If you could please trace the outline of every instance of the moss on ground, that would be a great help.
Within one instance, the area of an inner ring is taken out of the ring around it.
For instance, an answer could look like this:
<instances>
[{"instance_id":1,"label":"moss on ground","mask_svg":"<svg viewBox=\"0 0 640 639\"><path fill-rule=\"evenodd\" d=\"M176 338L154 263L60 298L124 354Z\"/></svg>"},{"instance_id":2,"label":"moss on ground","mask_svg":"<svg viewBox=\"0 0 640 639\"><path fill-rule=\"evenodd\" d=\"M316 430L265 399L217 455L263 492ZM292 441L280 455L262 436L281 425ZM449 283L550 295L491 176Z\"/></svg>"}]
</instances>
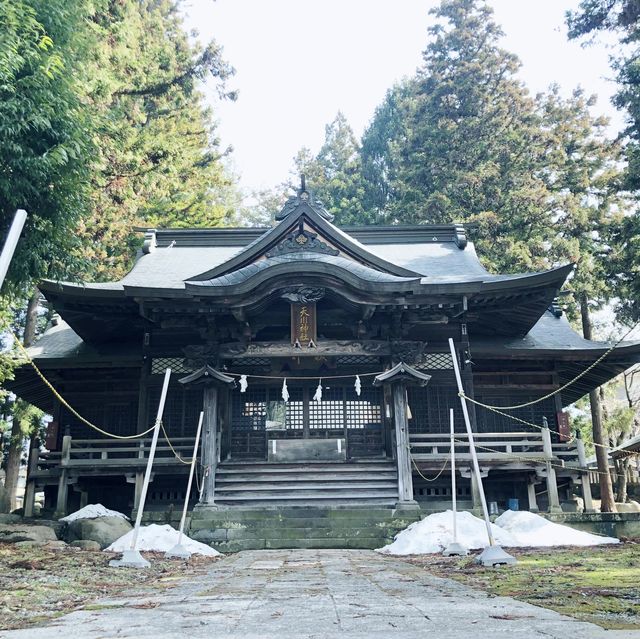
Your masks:
<instances>
[{"instance_id":1,"label":"moss on ground","mask_svg":"<svg viewBox=\"0 0 640 639\"><path fill-rule=\"evenodd\" d=\"M214 559L195 556L188 562L177 560L166 560L162 553L144 553L153 556L150 569L141 570L109 567L107 562L118 555L112 553L83 551L69 547L59 550L47 549L43 547L21 548L12 544L0 544L0 630L23 628L47 622L61 615L80 608L97 609L91 602L100 597L114 597L126 592L127 596L147 596L160 589L172 587L185 576L202 573Z\"/></svg>"},{"instance_id":2,"label":"moss on ground","mask_svg":"<svg viewBox=\"0 0 640 639\"><path fill-rule=\"evenodd\" d=\"M475 564L472 556L464 558L444 558L438 555L415 556L404 559L422 566L432 574L457 580L467 585L485 590L494 595L511 597L611 629L640 629L640 543L627 542L619 545L584 548L525 549L509 551L519 559L516 566L487 569Z\"/></svg>"}]
</instances>

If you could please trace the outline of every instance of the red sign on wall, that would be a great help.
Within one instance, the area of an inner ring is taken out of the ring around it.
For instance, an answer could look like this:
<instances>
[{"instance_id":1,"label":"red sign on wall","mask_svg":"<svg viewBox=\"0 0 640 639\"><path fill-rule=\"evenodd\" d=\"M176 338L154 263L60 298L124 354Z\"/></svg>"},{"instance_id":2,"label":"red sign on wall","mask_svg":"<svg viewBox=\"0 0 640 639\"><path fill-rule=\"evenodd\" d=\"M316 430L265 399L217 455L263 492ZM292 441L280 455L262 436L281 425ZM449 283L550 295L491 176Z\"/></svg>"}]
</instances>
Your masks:
<instances>
[{"instance_id":1,"label":"red sign on wall","mask_svg":"<svg viewBox=\"0 0 640 639\"><path fill-rule=\"evenodd\" d=\"M58 421L51 421L47 426L45 441L45 448L50 451L54 451L57 449L58 433Z\"/></svg>"},{"instance_id":2,"label":"red sign on wall","mask_svg":"<svg viewBox=\"0 0 640 639\"><path fill-rule=\"evenodd\" d=\"M556 418L558 426L558 431L560 434L559 438L561 442L571 441L571 429L569 419L569 415L566 413L561 411L556 414Z\"/></svg>"}]
</instances>

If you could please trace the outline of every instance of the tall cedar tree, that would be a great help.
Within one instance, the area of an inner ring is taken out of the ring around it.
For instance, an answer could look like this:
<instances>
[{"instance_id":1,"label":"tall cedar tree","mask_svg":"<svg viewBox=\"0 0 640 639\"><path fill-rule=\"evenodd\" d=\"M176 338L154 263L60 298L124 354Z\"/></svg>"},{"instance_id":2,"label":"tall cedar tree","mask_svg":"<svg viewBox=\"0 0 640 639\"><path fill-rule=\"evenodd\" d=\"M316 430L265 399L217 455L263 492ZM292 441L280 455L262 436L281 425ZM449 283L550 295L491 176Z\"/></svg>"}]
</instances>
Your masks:
<instances>
[{"instance_id":1,"label":"tall cedar tree","mask_svg":"<svg viewBox=\"0 0 640 639\"><path fill-rule=\"evenodd\" d=\"M635 0L583 0L580 4L578 11L568 13L569 38L577 38L602 32L616 33L624 47L621 54L611 58L619 88L613 99L614 105L627 112L627 125L622 135L627 165L622 186L635 195L636 203L640 192L640 3ZM636 207L629 207L621 212L617 224L612 224L607 238L611 247L607 273L613 289L619 300L619 309L623 318L633 322L640 321L640 232L640 217Z\"/></svg>"},{"instance_id":2,"label":"tall cedar tree","mask_svg":"<svg viewBox=\"0 0 640 639\"><path fill-rule=\"evenodd\" d=\"M203 50L190 42L174 0L123 0L109 3L95 14L92 25L100 42L92 69L93 83L90 98L99 114L97 170L93 174L92 214L84 219L80 231L83 240L83 255L91 251L92 277L110 279L125 272L132 254L132 249L139 241L132 232L134 226L186 227L219 225L225 216L229 215L237 199L232 180L224 165L211 111L203 107L203 97L198 88L200 82L211 77L216 80L219 97L234 99L235 95L225 90L225 82L234 71L224 60L219 47L212 42Z\"/></svg>"},{"instance_id":3,"label":"tall cedar tree","mask_svg":"<svg viewBox=\"0 0 640 639\"><path fill-rule=\"evenodd\" d=\"M317 200L321 201L327 210L334 216L336 224L347 225L357 223L366 223L374 221L368 217L364 207L364 184L361 166L360 145L351 127L343 114L339 111L333 121L325 127L325 140L317 156L314 157L308 149L304 148L300 150L294 159L296 180L301 173L305 174Z\"/></svg>"},{"instance_id":4,"label":"tall cedar tree","mask_svg":"<svg viewBox=\"0 0 640 639\"><path fill-rule=\"evenodd\" d=\"M485 3L477 0L445 0L432 12L437 22L429 29L430 41L424 53L424 63L417 75L391 88L363 137L362 151L367 197L365 205L390 222L431 223L465 222L476 226L475 236L487 268L504 272L541 269L563 261L583 261L585 277L596 268L596 258L603 249L589 232L600 229L615 209L613 184L618 150L606 137L604 120L590 116L591 100L578 91L564 100L555 86L545 95L531 97L516 75L520 65L517 57L498 46L502 33ZM599 286L596 271L587 286Z\"/></svg>"}]
</instances>

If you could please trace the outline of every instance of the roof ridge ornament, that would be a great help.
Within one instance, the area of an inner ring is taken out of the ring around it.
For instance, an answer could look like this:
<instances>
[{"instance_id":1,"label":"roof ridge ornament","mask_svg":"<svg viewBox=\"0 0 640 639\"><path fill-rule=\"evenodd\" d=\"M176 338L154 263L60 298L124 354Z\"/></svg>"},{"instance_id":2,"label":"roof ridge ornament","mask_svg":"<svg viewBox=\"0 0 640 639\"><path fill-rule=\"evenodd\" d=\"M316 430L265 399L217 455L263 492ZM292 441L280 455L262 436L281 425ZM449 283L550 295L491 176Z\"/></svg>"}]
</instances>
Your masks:
<instances>
[{"instance_id":1,"label":"roof ridge ornament","mask_svg":"<svg viewBox=\"0 0 640 639\"><path fill-rule=\"evenodd\" d=\"M279 212L275 215L275 220L279 222L285 219L299 207L305 204L314 210L318 215L331 222L335 218L324 207L323 203L319 200L315 199L311 191L307 189L305 175L301 173L301 185L295 196L289 197Z\"/></svg>"},{"instance_id":2,"label":"roof ridge ornament","mask_svg":"<svg viewBox=\"0 0 640 639\"><path fill-rule=\"evenodd\" d=\"M143 254L149 254L154 251L157 247L156 229L147 229L144 234L144 239L142 249Z\"/></svg>"}]
</instances>

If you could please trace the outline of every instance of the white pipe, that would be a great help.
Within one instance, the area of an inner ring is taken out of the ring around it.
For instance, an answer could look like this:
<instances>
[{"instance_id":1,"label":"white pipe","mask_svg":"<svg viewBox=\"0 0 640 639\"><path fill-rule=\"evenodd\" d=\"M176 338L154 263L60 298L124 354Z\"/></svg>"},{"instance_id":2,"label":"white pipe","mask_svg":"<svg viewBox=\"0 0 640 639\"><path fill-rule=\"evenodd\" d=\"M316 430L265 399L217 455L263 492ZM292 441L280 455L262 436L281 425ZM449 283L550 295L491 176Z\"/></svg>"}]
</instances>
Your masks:
<instances>
[{"instance_id":1,"label":"white pipe","mask_svg":"<svg viewBox=\"0 0 640 639\"><path fill-rule=\"evenodd\" d=\"M452 407L450 410L450 421L451 469L452 502L453 522L453 544L457 543L457 505L456 482L455 452L454 433L454 411Z\"/></svg>"},{"instance_id":2,"label":"white pipe","mask_svg":"<svg viewBox=\"0 0 640 639\"><path fill-rule=\"evenodd\" d=\"M26 211L22 209L18 209L15 214L14 218L6 238L0 257L0 289L4 282L10 263L12 259L21 233L26 220L27 215Z\"/></svg>"},{"instance_id":3,"label":"white pipe","mask_svg":"<svg viewBox=\"0 0 640 639\"><path fill-rule=\"evenodd\" d=\"M182 515L179 528L178 546L181 544L188 507L189 498L191 490L197 459L198 448L200 437L203 420L204 412L201 410L199 418L193 452L185 499Z\"/></svg>"},{"instance_id":4,"label":"white pipe","mask_svg":"<svg viewBox=\"0 0 640 639\"><path fill-rule=\"evenodd\" d=\"M491 525L479 467L471 425L465 398L460 394L460 400L467 432L474 470L476 477L486 527L490 546L496 545L491 529ZM459 393L464 393L462 382L459 369L457 353L456 353L453 339L449 338L449 344Z\"/></svg>"},{"instance_id":5,"label":"white pipe","mask_svg":"<svg viewBox=\"0 0 640 639\"><path fill-rule=\"evenodd\" d=\"M171 368L166 368L162 391L157 413L151 446L150 450L137 512L133 535L131 543L131 550L136 550L136 548L140 526L145 504L148 487L158 439L169 383L171 372Z\"/></svg>"}]
</instances>

